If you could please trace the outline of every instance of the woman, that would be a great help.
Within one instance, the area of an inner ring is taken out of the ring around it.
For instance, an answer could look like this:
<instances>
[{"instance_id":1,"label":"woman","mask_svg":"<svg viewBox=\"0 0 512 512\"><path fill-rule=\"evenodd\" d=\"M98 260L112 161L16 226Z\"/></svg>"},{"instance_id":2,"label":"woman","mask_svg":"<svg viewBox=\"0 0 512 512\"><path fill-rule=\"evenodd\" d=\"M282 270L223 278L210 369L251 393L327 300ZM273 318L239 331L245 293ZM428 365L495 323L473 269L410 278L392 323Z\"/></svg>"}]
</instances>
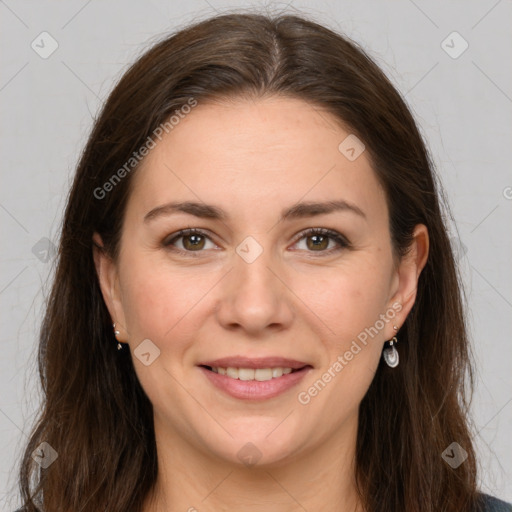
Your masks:
<instances>
[{"instance_id":1,"label":"woman","mask_svg":"<svg viewBox=\"0 0 512 512\"><path fill-rule=\"evenodd\" d=\"M44 409L26 449L19 479L25 510L92 511L355 511L378 512L512 510L508 504L478 492L475 454L467 421L471 365L459 281L438 198L440 191L424 144L405 102L370 58L351 41L301 17L230 14L200 22L155 45L126 72L105 103L81 158L65 212L56 276L41 333L39 363L45 398Z\"/></svg>"}]
</instances>

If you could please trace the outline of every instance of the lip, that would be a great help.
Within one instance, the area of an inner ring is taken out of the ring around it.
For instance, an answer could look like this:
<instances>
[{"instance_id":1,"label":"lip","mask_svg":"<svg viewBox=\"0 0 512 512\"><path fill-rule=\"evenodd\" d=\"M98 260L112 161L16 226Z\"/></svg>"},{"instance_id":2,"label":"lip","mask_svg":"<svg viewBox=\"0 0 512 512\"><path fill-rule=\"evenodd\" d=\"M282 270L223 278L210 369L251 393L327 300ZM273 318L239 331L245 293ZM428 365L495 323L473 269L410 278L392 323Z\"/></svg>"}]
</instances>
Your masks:
<instances>
[{"instance_id":1,"label":"lip","mask_svg":"<svg viewBox=\"0 0 512 512\"><path fill-rule=\"evenodd\" d=\"M232 397L243 400L260 401L276 397L287 391L299 383L313 367L307 363L278 357L253 358L239 357L227 357L201 363L198 367L212 385ZM218 374L205 367L218 367L253 368L251 369L278 367L292 368L297 371L266 381L245 381Z\"/></svg>"},{"instance_id":2,"label":"lip","mask_svg":"<svg viewBox=\"0 0 512 512\"><path fill-rule=\"evenodd\" d=\"M233 356L231 357L226 357L199 363L198 366L204 366L228 368L228 367L256 369L278 367L298 369L308 365L308 363L290 359L279 357L271 357L253 358L241 356Z\"/></svg>"}]
</instances>

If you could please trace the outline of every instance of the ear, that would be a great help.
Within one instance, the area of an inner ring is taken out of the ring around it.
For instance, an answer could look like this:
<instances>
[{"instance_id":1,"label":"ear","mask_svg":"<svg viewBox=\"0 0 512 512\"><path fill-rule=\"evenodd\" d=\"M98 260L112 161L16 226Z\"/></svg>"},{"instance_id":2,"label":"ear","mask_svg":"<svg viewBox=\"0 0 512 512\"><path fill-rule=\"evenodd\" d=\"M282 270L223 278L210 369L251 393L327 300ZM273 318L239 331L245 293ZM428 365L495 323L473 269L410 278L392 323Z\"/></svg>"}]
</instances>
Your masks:
<instances>
[{"instance_id":1,"label":"ear","mask_svg":"<svg viewBox=\"0 0 512 512\"><path fill-rule=\"evenodd\" d=\"M414 304L416 298L418 281L420 275L427 261L429 250L429 239L428 230L426 226L422 224L417 224L413 232L413 239L408 251L402 258L394 274L392 289L394 291L389 303L390 309L395 302L401 304L401 309L397 312L394 323L399 329L401 328ZM391 323L391 328L388 334L388 340L396 334L392 329L393 323Z\"/></svg>"},{"instance_id":2,"label":"ear","mask_svg":"<svg viewBox=\"0 0 512 512\"><path fill-rule=\"evenodd\" d=\"M128 337L126 327L125 317L121 298L117 266L110 256L105 252L102 240L99 234L95 232L92 237L93 241L93 254L94 262L103 298L112 319L116 324L116 328L120 333L117 337L118 341L126 341Z\"/></svg>"}]
</instances>

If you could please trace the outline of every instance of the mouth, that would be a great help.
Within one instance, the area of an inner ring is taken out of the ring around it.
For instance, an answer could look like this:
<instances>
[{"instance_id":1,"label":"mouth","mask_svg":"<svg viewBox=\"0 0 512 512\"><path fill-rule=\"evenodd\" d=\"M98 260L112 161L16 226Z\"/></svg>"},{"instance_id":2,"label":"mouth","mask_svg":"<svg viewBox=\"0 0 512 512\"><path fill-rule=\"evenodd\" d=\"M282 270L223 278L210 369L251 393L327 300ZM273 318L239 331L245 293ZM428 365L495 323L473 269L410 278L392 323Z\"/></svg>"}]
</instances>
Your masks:
<instances>
[{"instance_id":1,"label":"mouth","mask_svg":"<svg viewBox=\"0 0 512 512\"><path fill-rule=\"evenodd\" d=\"M225 376L232 379L237 379L243 381L254 381L263 382L279 378L287 374L299 372L307 367L311 368L310 364L299 368L283 367L249 368L224 367L218 366L214 367L206 365L199 365L202 367L214 373Z\"/></svg>"},{"instance_id":2,"label":"mouth","mask_svg":"<svg viewBox=\"0 0 512 512\"><path fill-rule=\"evenodd\" d=\"M313 367L312 365L298 361L280 358L271 358L253 359L237 357L220 359L199 364L198 367L206 378L209 383L234 398L246 400L264 400L278 396L298 384Z\"/></svg>"}]
</instances>

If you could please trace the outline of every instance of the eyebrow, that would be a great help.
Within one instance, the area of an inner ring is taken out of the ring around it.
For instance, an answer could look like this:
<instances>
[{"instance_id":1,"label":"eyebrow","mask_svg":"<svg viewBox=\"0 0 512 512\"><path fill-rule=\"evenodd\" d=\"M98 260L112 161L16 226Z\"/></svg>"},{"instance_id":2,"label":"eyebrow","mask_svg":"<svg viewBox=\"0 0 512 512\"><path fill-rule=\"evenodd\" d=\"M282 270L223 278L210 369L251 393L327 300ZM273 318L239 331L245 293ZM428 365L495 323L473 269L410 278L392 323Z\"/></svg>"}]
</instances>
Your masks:
<instances>
[{"instance_id":1,"label":"eyebrow","mask_svg":"<svg viewBox=\"0 0 512 512\"><path fill-rule=\"evenodd\" d=\"M296 204L282 211L280 221L287 220L310 217L337 212L351 212L367 220L366 214L360 208L353 204L344 200L334 200L325 202L304 202ZM228 219L227 213L219 207L200 202L185 201L183 202L171 202L157 207L148 212L143 219L145 223L153 220L161 216L166 216L181 212L186 213L201 218L225 221Z\"/></svg>"}]
</instances>

